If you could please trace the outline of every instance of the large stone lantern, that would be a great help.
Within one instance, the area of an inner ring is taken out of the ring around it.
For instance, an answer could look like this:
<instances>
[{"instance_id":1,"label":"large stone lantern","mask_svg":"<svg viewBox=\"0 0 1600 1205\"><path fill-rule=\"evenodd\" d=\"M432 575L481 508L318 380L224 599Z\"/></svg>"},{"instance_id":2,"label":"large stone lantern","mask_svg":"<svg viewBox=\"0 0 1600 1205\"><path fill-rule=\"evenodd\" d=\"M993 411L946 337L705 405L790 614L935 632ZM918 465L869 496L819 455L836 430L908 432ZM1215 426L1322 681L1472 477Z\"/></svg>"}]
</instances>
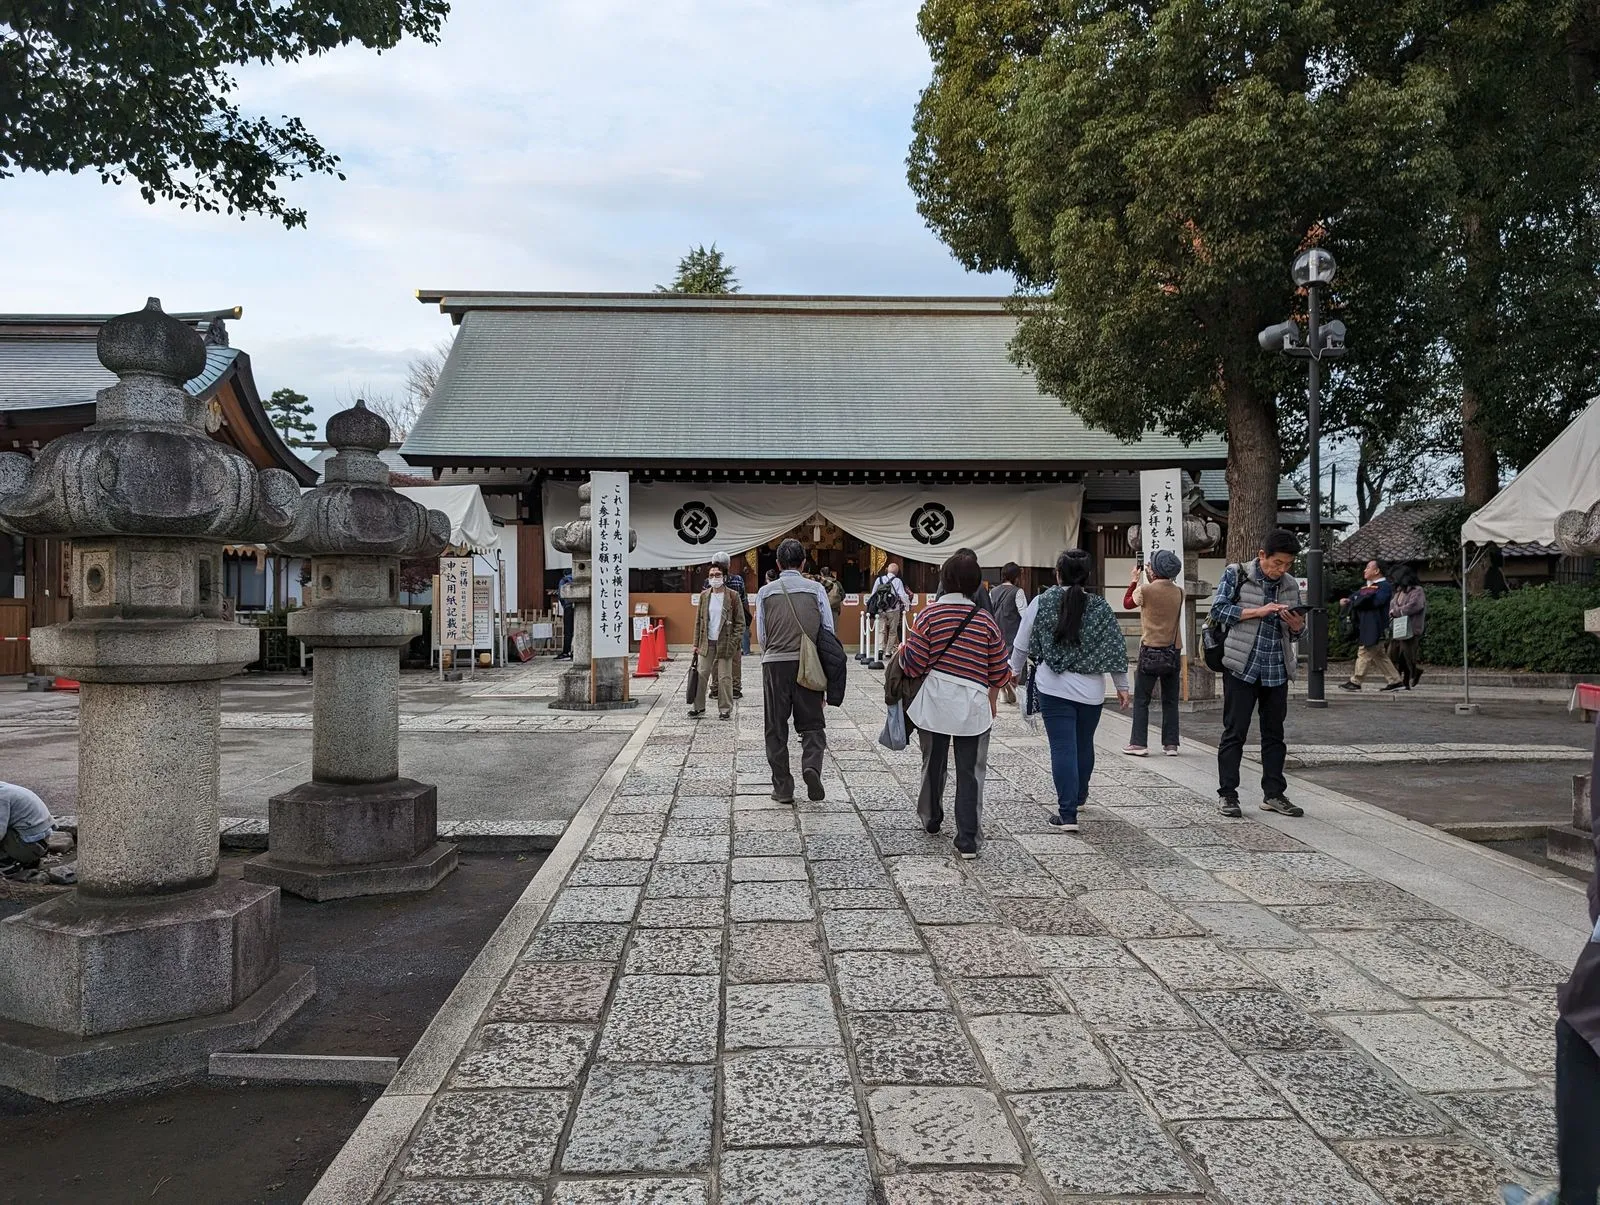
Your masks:
<instances>
[{"instance_id":1,"label":"large stone lantern","mask_svg":"<svg viewBox=\"0 0 1600 1205\"><path fill-rule=\"evenodd\" d=\"M399 604L400 559L437 557L449 541L448 516L426 508L394 490L379 452L390 443L389 425L359 402L329 419L325 433L336 454L327 461L324 482L302 498L293 531L274 545L281 554L310 557L310 604L288 618L288 631L314 650L312 780L269 800L269 851L246 864L245 877L315 900L429 889L457 866L456 847L437 841L437 787L399 776L399 652L422 628L420 614Z\"/></svg>"},{"instance_id":2,"label":"large stone lantern","mask_svg":"<svg viewBox=\"0 0 1600 1205\"><path fill-rule=\"evenodd\" d=\"M0 922L0 1081L52 1100L92 1094L202 1070L212 1050L254 1048L311 994L313 972L279 962L277 889L218 877L220 682L258 657L257 632L222 619L222 544L269 541L289 532L299 485L285 470L256 470L243 455L207 436L203 405L181 387L206 365L202 338L151 300L144 310L108 320L98 335L98 358L120 381L99 393L94 425L50 442L33 462L13 453L0 457L0 524L17 534L71 540L71 621L32 632L33 659L44 671L81 681L78 775L78 889Z\"/></svg>"}]
</instances>

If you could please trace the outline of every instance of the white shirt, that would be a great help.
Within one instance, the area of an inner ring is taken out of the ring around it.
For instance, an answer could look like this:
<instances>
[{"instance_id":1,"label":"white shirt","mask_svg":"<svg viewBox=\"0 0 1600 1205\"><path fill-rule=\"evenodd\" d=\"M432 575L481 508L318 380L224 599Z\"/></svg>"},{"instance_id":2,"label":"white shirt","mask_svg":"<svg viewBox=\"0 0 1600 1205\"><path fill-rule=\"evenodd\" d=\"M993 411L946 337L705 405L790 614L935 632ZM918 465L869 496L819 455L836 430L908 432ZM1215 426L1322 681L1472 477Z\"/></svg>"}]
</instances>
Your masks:
<instances>
[{"instance_id":1,"label":"white shirt","mask_svg":"<svg viewBox=\"0 0 1600 1205\"><path fill-rule=\"evenodd\" d=\"M714 640L718 637L722 624L724 599L727 594L725 590L711 590L707 626L708 639Z\"/></svg>"},{"instance_id":2,"label":"white shirt","mask_svg":"<svg viewBox=\"0 0 1600 1205\"><path fill-rule=\"evenodd\" d=\"M23 841L34 842L41 841L50 832L53 821L48 808L37 794L26 788L10 783L0 782L0 834L9 829L15 829Z\"/></svg>"},{"instance_id":3,"label":"white shirt","mask_svg":"<svg viewBox=\"0 0 1600 1205\"><path fill-rule=\"evenodd\" d=\"M1058 673L1041 662L1034 667L1035 683L1041 693L1079 703L1093 705L1105 703L1107 692L1104 674ZM1036 597L1023 612L1020 626L1012 648L1011 665L1013 675L1020 679L1026 667L1031 636L1040 600ZM1116 690L1128 690L1128 674L1124 671L1110 675Z\"/></svg>"}]
</instances>

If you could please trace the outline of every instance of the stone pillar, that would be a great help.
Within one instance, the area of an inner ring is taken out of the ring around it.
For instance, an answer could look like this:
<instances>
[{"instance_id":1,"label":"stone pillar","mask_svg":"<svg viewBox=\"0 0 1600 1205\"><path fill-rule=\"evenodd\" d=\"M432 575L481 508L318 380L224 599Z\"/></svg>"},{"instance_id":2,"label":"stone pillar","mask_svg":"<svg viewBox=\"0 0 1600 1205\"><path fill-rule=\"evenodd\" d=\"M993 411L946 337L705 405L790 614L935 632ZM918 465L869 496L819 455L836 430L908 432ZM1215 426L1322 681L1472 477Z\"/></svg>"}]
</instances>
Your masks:
<instances>
[{"instance_id":1,"label":"stone pillar","mask_svg":"<svg viewBox=\"0 0 1600 1205\"><path fill-rule=\"evenodd\" d=\"M279 895L274 888L217 878L221 681L257 657L257 632L222 620L221 545L274 539L290 530L299 489L294 477L280 470L257 471L243 455L207 436L203 406L181 387L205 368L205 347L195 330L164 314L153 298L146 309L109 320L98 335L98 358L120 381L98 395L95 424L49 443L34 462L12 453L0 457L0 525L21 535L71 540L72 620L32 633L32 655L43 671L80 680L78 889L0 922L0 1082L52 1100L91 1095L205 1070L212 1051L255 1048L309 997L315 980L311 969L279 963Z\"/></svg>"},{"instance_id":2,"label":"stone pillar","mask_svg":"<svg viewBox=\"0 0 1600 1205\"><path fill-rule=\"evenodd\" d=\"M310 604L289 616L289 631L314 650L312 780L269 800L269 850L245 864L245 877L314 900L428 890L456 867L456 847L437 840L437 787L399 777L399 661L401 648L421 631L421 614L399 605L400 559L437 556L447 544L450 528L445 514L424 508L392 489L380 452L390 441L389 425L359 402L329 420L326 439L337 451L327 463L324 482L302 498L293 532L275 545L282 555L311 557Z\"/></svg>"},{"instance_id":3,"label":"stone pillar","mask_svg":"<svg viewBox=\"0 0 1600 1205\"><path fill-rule=\"evenodd\" d=\"M628 680L627 658L610 658L597 662L592 657L591 599L592 595L592 531L590 505L592 486L587 480L579 489L579 517L575 522L551 528L551 541L556 550L571 554L573 561L572 580L561 587L562 598L572 604L572 619L574 629L572 666L559 677L557 700L551 708L566 710L597 710L630 708L638 703L625 697ZM636 545L636 533L630 527L628 535L630 550Z\"/></svg>"}]
</instances>

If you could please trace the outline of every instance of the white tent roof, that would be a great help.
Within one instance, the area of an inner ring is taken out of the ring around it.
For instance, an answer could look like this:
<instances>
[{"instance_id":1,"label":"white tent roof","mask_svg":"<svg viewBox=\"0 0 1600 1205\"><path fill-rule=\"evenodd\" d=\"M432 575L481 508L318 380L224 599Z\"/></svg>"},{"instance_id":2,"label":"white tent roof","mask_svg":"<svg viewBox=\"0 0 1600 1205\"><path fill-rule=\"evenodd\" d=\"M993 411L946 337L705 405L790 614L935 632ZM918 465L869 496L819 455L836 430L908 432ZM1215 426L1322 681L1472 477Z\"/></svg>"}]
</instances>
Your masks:
<instances>
[{"instance_id":1,"label":"white tent roof","mask_svg":"<svg viewBox=\"0 0 1600 1205\"><path fill-rule=\"evenodd\" d=\"M448 516L451 526L451 546L481 554L490 553L500 548L500 538L478 485L397 486L398 492L430 509L441 511Z\"/></svg>"},{"instance_id":2,"label":"white tent roof","mask_svg":"<svg viewBox=\"0 0 1600 1205\"><path fill-rule=\"evenodd\" d=\"M1462 528L1462 542L1503 544L1514 543L1552 543L1557 517L1566 510L1586 511L1600 501L1600 398L1596 399L1523 471L1483 507L1472 514Z\"/></svg>"}]
</instances>

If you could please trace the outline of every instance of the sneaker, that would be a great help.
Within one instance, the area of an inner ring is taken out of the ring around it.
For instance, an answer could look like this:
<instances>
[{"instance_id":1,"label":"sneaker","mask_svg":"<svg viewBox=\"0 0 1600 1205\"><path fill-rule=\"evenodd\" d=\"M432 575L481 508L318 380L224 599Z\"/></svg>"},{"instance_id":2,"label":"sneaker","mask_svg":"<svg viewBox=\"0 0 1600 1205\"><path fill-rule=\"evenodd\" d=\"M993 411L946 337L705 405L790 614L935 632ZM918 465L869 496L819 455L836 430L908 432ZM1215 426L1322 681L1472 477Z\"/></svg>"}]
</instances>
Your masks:
<instances>
[{"instance_id":1,"label":"sneaker","mask_svg":"<svg viewBox=\"0 0 1600 1205\"><path fill-rule=\"evenodd\" d=\"M18 861L8 858L0 858L0 879L9 880L20 879L24 869Z\"/></svg>"},{"instance_id":2,"label":"sneaker","mask_svg":"<svg viewBox=\"0 0 1600 1205\"><path fill-rule=\"evenodd\" d=\"M928 820L923 823L923 827L926 833L930 835L936 835L942 830L942 819L938 820Z\"/></svg>"},{"instance_id":3,"label":"sneaker","mask_svg":"<svg viewBox=\"0 0 1600 1205\"><path fill-rule=\"evenodd\" d=\"M1242 813L1237 796L1233 795L1222 795L1220 799L1220 812L1222 816L1237 818L1241 817Z\"/></svg>"},{"instance_id":4,"label":"sneaker","mask_svg":"<svg viewBox=\"0 0 1600 1205\"><path fill-rule=\"evenodd\" d=\"M688 716L692 718L700 718L705 714L704 710L697 710L692 708L688 710Z\"/></svg>"},{"instance_id":5,"label":"sneaker","mask_svg":"<svg viewBox=\"0 0 1600 1205\"><path fill-rule=\"evenodd\" d=\"M812 801L823 801L826 797L826 792L819 771L807 769L802 771L802 777L807 787L808 799Z\"/></svg>"},{"instance_id":6,"label":"sneaker","mask_svg":"<svg viewBox=\"0 0 1600 1205\"><path fill-rule=\"evenodd\" d=\"M1136 757L1144 757L1148 755L1148 747L1141 745L1129 744L1123 748L1122 752L1126 755Z\"/></svg>"},{"instance_id":7,"label":"sneaker","mask_svg":"<svg viewBox=\"0 0 1600 1205\"><path fill-rule=\"evenodd\" d=\"M718 719L722 721L727 721L731 720L732 712L719 712Z\"/></svg>"},{"instance_id":8,"label":"sneaker","mask_svg":"<svg viewBox=\"0 0 1600 1205\"><path fill-rule=\"evenodd\" d=\"M1080 826L1076 819L1068 820L1058 814L1050 817L1049 822L1052 827L1063 832L1079 832Z\"/></svg>"},{"instance_id":9,"label":"sneaker","mask_svg":"<svg viewBox=\"0 0 1600 1205\"><path fill-rule=\"evenodd\" d=\"M1403 680L1388 684L1380 688L1380 693L1390 693L1405 689L1409 689L1409 686Z\"/></svg>"},{"instance_id":10,"label":"sneaker","mask_svg":"<svg viewBox=\"0 0 1600 1205\"><path fill-rule=\"evenodd\" d=\"M1304 815L1303 809L1294 804L1281 795L1265 798L1260 806L1263 811L1270 811L1290 817L1299 817Z\"/></svg>"},{"instance_id":11,"label":"sneaker","mask_svg":"<svg viewBox=\"0 0 1600 1205\"><path fill-rule=\"evenodd\" d=\"M1362 688L1361 684L1351 681L1347 681L1340 684L1339 689L1354 692L1359 692Z\"/></svg>"},{"instance_id":12,"label":"sneaker","mask_svg":"<svg viewBox=\"0 0 1600 1205\"><path fill-rule=\"evenodd\" d=\"M957 851L963 860L975 860L978 854L975 842L969 839L957 838L954 844Z\"/></svg>"},{"instance_id":13,"label":"sneaker","mask_svg":"<svg viewBox=\"0 0 1600 1205\"><path fill-rule=\"evenodd\" d=\"M1166 756L1173 757L1179 756L1180 752L1180 747L1175 744L1170 746L1164 746L1164 752Z\"/></svg>"},{"instance_id":14,"label":"sneaker","mask_svg":"<svg viewBox=\"0 0 1600 1205\"><path fill-rule=\"evenodd\" d=\"M743 698L743 692L739 689L732 690L732 699L739 700Z\"/></svg>"}]
</instances>

